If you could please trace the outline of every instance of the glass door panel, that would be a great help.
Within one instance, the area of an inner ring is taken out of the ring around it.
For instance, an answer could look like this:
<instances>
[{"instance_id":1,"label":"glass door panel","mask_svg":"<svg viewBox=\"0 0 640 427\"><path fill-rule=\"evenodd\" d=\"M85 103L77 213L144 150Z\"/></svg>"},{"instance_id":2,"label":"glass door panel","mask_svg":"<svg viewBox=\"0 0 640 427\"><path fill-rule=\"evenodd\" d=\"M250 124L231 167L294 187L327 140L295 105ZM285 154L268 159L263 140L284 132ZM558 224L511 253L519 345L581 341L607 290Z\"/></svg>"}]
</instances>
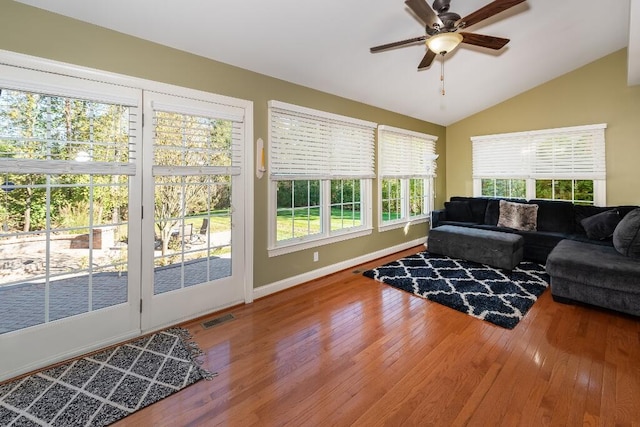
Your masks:
<instances>
[{"instance_id":1,"label":"glass door panel","mask_svg":"<svg viewBox=\"0 0 640 427\"><path fill-rule=\"evenodd\" d=\"M152 329L205 313L244 300L243 256L244 252L243 195L242 153L243 135L242 115L234 109L214 103L147 92L144 96L151 114L146 115L145 137L153 142L153 154L147 159L150 188L145 187L145 206L153 205L153 221L143 220L146 233L143 251L147 259L143 265L143 283L151 282L151 289L143 289L143 330Z\"/></svg>"},{"instance_id":2,"label":"glass door panel","mask_svg":"<svg viewBox=\"0 0 640 427\"><path fill-rule=\"evenodd\" d=\"M140 316L137 310L139 295L139 279L132 280L130 266L139 265L139 225L131 227L130 211L141 209L135 193L138 180L135 153L139 136L135 125L141 98L141 91L0 65L0 271L0 351L3 361L0 367L0 380L97 346L139 333ZM40 90L49 80L55 80L56 94L49 94L29 87L34 84ZM11 82L12 88L3 87L3 78ZM134 278L140 269L134 267Z\"/></svg>"},{"instance_id":3,"label":"glass door panel","mask_svg":"<svg viewBox=\"0 0 640 427\"><path fill-rule=\"evenodd\" d=\"M156 178L155 190L157 199L172 202L156 206L154 257L154 291L155 295L231 276L231 261L232 257L231 234L230 176L173 177L161 176ZM174 209L167 209L168 204L174 205Z\"/></svg>"}]
</instances>

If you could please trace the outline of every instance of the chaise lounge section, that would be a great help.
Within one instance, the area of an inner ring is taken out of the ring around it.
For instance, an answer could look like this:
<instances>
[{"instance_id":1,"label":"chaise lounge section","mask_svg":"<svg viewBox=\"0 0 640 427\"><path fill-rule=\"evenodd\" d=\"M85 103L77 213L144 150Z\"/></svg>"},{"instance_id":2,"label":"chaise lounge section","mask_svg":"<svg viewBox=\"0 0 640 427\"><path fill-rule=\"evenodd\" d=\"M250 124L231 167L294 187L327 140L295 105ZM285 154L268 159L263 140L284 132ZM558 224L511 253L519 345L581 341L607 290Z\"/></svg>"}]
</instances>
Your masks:
<instances>
[{"instance_id":1,"label":"chaise lounge section","mask_svg":"<svg viewBox=\"0 0 640 427\"><path fill-rule=\"evenodd\" d=\"M546 269L551 278L551 292L554 300L565 303L578 302L614 310L640 317L640 209L636 209L624 217L615 228L613 236L613 246L605 246L570 240L563 240L554 248L547 260Z\"/></svg>"}]
</instances>

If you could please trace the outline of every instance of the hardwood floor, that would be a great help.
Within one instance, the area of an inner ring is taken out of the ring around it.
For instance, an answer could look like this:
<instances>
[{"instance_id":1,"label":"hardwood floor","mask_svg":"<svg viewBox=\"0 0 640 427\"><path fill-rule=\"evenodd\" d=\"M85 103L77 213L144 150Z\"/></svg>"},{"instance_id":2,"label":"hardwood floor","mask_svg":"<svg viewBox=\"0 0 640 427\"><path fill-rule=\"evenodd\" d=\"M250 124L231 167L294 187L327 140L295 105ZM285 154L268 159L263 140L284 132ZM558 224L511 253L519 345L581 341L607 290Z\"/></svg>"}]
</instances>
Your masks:
<instances>
[{"instance_id":1,"label":"hardwood floor","mask_svg":"<svg viewBox=\"0 0 640 427\"><path fill-rule=\"evenodd\" d=\"M354 268L260 299L249 305L228 309L237 319L205 330L197 320L185 324L206 354L203 366L219 374L211 381L202 381L122 420L117 426L194 426L351 425L364 426L387 425L420 426L493 425L640 426L640 319L584 307L555 303L547 289L517 327L510 331L353 273ZM370 268L422 249L417 248L360 266L359 270Z\"/></svg>"}]
</instances>

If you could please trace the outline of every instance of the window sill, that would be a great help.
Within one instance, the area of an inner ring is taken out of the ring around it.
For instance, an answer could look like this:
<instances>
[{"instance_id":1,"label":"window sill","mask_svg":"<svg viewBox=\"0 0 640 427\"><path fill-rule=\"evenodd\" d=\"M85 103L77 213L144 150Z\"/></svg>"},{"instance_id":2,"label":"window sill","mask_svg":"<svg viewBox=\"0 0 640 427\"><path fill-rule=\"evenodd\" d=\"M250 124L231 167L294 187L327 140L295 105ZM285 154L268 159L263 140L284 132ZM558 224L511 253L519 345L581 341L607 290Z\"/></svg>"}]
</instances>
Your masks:
<instances>
[{"instance_id":1,"label":"window sill","mask_svg":"<svg viewBox=\"0 0 640 427\"><path fill-rule=\"evenodd\" d=\"M416 217L415 219L398 221L396 222L391 222L379 225L378 230L379 232L383 232L401 228L405 228L405 227L426 222L429 222L430 218L427 216L422 216L420 217Z\"/></svg>"},{"instance_id":2,"label":"window sill","mask_svg":"<svg viewBox=\"0 0 640 427\"><path fill-rule=\"evenodd\" d=\"M268 256L273 257L291 253L311 248L318 247L338 242L361 237L372 234L372 228L368 228L366 229L360 229L357 231L349 232L337 235L326 237L315 238L311 240L304 240L295 242L291 242L285 245L268 248Z\"/></svg>"}]
</instances>

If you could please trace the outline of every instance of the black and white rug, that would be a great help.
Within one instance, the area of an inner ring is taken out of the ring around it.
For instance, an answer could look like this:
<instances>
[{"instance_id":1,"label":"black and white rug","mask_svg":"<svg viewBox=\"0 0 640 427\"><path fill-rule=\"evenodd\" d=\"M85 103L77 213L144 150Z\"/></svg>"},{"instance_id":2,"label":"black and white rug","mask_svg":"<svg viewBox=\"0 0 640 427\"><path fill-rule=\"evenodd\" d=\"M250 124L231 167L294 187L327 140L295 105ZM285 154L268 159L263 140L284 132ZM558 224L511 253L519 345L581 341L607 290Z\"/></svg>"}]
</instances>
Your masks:
<instances>
[{"instance_id":1,"label":"black and white rug","mask_svg":"<svg viewBox=\"0 0 640 427\"><path fill-rule=\"evenodd\" d=\"M470 315L509 329L514 328L548 286L549 278L542 265L529 262L521 262L512 272L472 262L421 252L364 272L366 276Z\"/></svg>"},{"instance_id":2,"label":"black and white rug","mask_svg":"<svg viewBox=\"0 0 640 427\"><path fill-rule=\"evenodd\" d=\"M180 328L171 328L116 347L112 347L98 353L0 385L0 426L106 426L136 411L168 396L204 378L209 379L214 375L203 369L197 359L201 352L191 338L187 330Z\"/></svg>"}]
</instances>

